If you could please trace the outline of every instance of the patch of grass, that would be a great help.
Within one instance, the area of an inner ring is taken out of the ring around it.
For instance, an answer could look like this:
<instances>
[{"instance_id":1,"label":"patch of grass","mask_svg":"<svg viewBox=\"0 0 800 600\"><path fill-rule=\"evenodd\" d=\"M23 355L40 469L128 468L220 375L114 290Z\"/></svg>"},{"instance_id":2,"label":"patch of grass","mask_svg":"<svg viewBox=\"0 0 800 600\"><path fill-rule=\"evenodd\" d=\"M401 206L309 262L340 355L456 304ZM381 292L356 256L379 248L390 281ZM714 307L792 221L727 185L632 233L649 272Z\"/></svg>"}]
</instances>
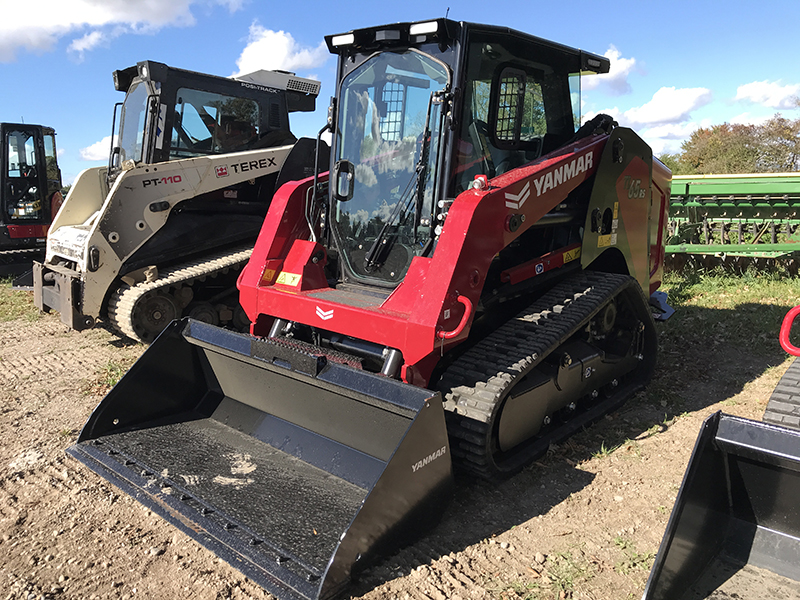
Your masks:
<instances>
[{"instance_id":1,"label":"patch of grass","mask_svg":"<svg viewBox=\"0 0 800 600\"><path fill-rule=\"evenodd\" d=\"M7 277L0 279L0 322L19 320L24 320L29 322L38 320L41 316L40 310L33 305L33 293L29 291L16 291L11 289L13 278Z\"/></svg>"},{"instance_id":2,"label":"patch of grass","mask_svg":"<svg viewBox=\"0 0 800 600\"><path fill-rule=\"evenodd\" d=\"M560 600L573 598L577 587L591 579L594 575L590 566L579 549L576 553L569 551L555 553L548 556L538 577L527 581L523 580L516 580L509 582L486 582L483 587L495 596L503 600Z\"/></svg>"},{"instance_id":3,"label":"patch of grass","mask_svg":"<svg viewBox=\"0 0 800 600\"><path fill-rule=\"evenodd\" d=\"M615 565L615 570L620 573L626 575L634 571L650 571L655 555L654 553L641 553L637 551L634 543L625 537L618 536L613 539L615 545L621 550L623 556Z\"/></svg>"},{"instance_id":4,"label":"patch of grass","mask_svg":"<svg viewBox=\"0 0 800 600\"><path fill-rule=\"evenodd\" d=\"M621 446L617 445L606 447L605 441L602 441L600 449L596 451L592 454L592 458L601 459L607 458L616 450Z\"/></svg>"},{"instance_id":5,"label":"patch of grass","mask_svg":"<svg viewBox=\"0 0 800 600\"><path fill-rule=\"evenodd\" d=\"M133 359L121 361L111 360L96 373L94 378L87 384L84 391L88 394L104 394L114 387L125 374L133 363Z\"/></svg>"},{"instance_id":6,"label":"patch of grass","mask_svg":"<svg viewBox=\"0 0 800 600\"><path fill-rule=\"evenodd\" d=\"M620 449L625 453L622 455L628 458L632 458L641 459L642 455L641 448L639 444L636 440L627 439L620 445Z\"/></svg>"},{"instance_id":7,"label":"patch of grass","mask_svg":"<svg viewBox=\"0 0 800 600\"><path fill-rule=\"evenodd\" d=\"M661 288L668 293L670 303L676 310L676 314L660 328L660 344L663 354L674 352L680 354L689 345L702 344L709 348L721 344L745 347L752 351L775 351L781 322L788 309L800 303L800 278L789 278L770 273L753 273L737 276L726 273L716 273L701 275L694 273L684 274L668 273Z\"/></svg>"},{"instance_id":8,"label":"patch of grass","mask_svg":"<svg viewBox=\"0 0 800 600\"><path fill-rule=\"evenodd\" d=\"M565 592L564 597L570 597L574 589L576 584L590 579L592 576L585 561L577 558L570 552L564 552L548 556L547 565L547 569L548 575L554 586L558 592ZM558 593L556 597L562 596Z\"/></svg>"},{"instance_id":9,"label":"patch of grass","mask_svg":"<svg viewBox=\"0 0 800 600\"><path fill-rule=\"evenodd\" d=\"M125 364L111 360L105 366L101 372L100 383L107 386L112 387L118 383L121 378L127 371L131 364Z\"/></svg>"}]
</instances>

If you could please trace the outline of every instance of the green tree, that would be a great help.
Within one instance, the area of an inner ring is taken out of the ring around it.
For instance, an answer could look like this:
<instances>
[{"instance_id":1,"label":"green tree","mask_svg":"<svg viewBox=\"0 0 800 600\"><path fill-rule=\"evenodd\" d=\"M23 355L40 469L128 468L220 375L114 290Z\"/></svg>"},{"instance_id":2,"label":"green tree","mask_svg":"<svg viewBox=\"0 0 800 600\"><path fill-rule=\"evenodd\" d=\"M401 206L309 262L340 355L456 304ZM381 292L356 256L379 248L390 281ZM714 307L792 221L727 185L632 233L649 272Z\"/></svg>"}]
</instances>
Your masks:
<instances>
[{"instance_id":1,"label":"green tree","mask_svg":"<svg viewBox=\"0 0 800 600\"><path fill-rule=\"evenodd\" d=\"M682 151L681 160L692 172L697 174L744 173L757 172L758 158L758 132L755 125L725 124L713 126L709 129L701 128L692 133L689 139L683 142L681 146Z\"/></svg>"},{"instance_id":2,"label":"green tree","mask_svg":"<svg viewBox=\"0 0 800 600\"><path fill-rule=\"evenodd\" d=\"M791 120L776 114L772 119L760 125L724 124L696 130L681 146L681 152L677 154L664 154L659 158L676 174L724 174L778 172L791 172L800 170L800 119Z\"/></svg>"},{"instance_id":3,"label":"green tree","mask_svg":"<svg viewBox=\"0 0 800 600\"><path fill-rule=\"evenodd\" d=\"M788 120L777 113L773 118L758 127L757 139L759 148L758 172L788 172L800 169L800 120Z\"/></svg>"},{"instance_id":4,"label":"green tree","mask_svg":"<svg viewBox=\"0 0 800 600\"><path fill-rule=\"evenodd\" d=\"M665 153L657 157L663 163L671 170L673 175L677 175L692 174L691 168L683 162L681 153Z\"/></svg>"}]
</instances>

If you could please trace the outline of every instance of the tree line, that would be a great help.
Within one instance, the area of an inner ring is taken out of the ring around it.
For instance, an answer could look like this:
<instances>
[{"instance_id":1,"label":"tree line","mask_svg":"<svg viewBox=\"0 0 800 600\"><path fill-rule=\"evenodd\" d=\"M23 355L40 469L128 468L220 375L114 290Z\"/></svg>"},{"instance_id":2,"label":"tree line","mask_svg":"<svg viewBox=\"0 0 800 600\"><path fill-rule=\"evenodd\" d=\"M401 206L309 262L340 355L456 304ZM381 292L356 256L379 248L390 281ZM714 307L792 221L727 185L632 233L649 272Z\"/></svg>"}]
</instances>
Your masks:
<instances>
[{"instance_id":1,"label":"tree line","mask_svg":"<svg viewBox=\"0 0 800 600\"><path fill-rule=\"evenodd\" d=\"M665 153L658 157L672 170L675 175L792 172L800 170L800 119L790 120L777 114L768 121L759 125L730 124L726 123L696 130L689 138L683 142L679 153Z\"/></svg>"}]
</instances>

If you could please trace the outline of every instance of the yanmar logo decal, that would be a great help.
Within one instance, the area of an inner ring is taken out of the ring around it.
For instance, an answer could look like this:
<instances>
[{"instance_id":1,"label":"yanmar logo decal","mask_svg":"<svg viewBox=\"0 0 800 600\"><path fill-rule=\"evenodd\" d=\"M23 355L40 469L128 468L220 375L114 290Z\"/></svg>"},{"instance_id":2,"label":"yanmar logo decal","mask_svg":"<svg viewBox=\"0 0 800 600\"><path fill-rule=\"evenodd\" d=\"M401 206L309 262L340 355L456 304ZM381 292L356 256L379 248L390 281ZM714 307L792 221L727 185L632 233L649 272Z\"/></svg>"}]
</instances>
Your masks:
<instances>
[{"instance_id":1,"label":"yanmar logo decal","mask_svg":"<svg viewBox=\"0 0 800 600\"><path fill-rule=\"evenodd\" d=\"M537 197L565 183L589 170L593 167L593 151L574 159L568 163L548 172L533 180L534 185ZM518 205L514 206L507 201L506 204L509 208L520 208L527 198L524 194L528 188L528 182L520 194L521 197ZM516 199L509 194L506 194L506 200L512 200Z\"/></svg>"},{"instance_id":2,"label":"yanmar logo decal","mask_svg":"<svg viewBox=\"0 0 800 600\"><path fill-rule=\"evenodd\" d=\"M446 446L439 449L412 465L412 472L415 472L419 469L427 465L438 458L442 457L446 452Z\"/></svg>"},{"instance_id":3,"label":"yanmar logo decal","mask_svg":"<svg viewBox=\"0 0 800 600\"><path fill-rule=\"evenodd\" d=\"M321 320L326 321L332 319L334 315L334 311L335 310L331 309L327 311L322 309L321 307L317 306L316 309L316 314Z\"/></svg>"},{"instance_id":4,"label":"yanmar logo decal","mask_svg":"<svg viewBox=\"0 0 800 600\"><path fill-rule=\"evenodd\" d=\"M507 208L517 209L521 208L524 203L530 196L530 182L529 180L518 194L505 193L506 203Z\"/></svg>"}]
</instances>

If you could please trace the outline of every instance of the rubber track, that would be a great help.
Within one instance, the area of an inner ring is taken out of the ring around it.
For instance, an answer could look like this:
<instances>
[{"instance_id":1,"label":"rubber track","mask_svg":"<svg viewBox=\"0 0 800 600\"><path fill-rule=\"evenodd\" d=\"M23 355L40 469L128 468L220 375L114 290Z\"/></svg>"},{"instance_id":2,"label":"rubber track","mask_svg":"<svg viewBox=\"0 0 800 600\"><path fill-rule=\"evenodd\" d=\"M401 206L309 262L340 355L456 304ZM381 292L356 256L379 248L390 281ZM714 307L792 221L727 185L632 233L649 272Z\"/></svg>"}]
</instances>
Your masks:
<instances>
[{"instance_id":1,"label":"rubber track","mask_svg":"<svg viewBox=\"0 0 800 600\"><path fill-rule=\"evenodd\" d=\"M795 359L784 374L772 394L763 417L763 421L795 429L800 429L800 360Z\"/></svg>"},{"instance_id":2,"label":"rubber track","mask_svg":"<svg viewBox=\"0 0 800 600\"><path fill-rule=\"evenodd\" d=\"M234 249L170 268L159 273L158 278L151 282L144 282L131 286L124 284L116 291L111 296L108 307L108 314L111 324L122 334L137 341L144 342L135 331L132 319L133 311L137 302L145 295L157 291L166 290L179 284L184 285L200 278L212 277L232 268L242 267L248 260L252 252L252 246L234 248Z\"/></svg>"},{"instance_id":3,"label":"rubber track","mask_svg":"<svg viewBox=\"0 0 800 600\"><path fill-rule=\"evenodd\" d=\"M558 285L468 351L444 373L438 386L443 394L451 443L451 453L458 466L485 478L492 478L499 474L488 451L488 440L499 414L498 410L507 392L514 384L577 331L612 298L622 291L632 280L627 276L603 273L584 272ZM508 471L512 472L547 450L547 444L532 444L529 453L516 459ZM548 440L559 440L570 433L559 435L547 435Z\"/></svg>"},{"instance_id":4,"label":"rubber track","mask_svg":"<svg viewBox=\"0 0 800 600\"><path fill-rule=\"evenodd\" d=\"M39 247L37 248L28 248L4 250L0 251L0 275L17 274L21 271L31 270L33 260L43 260L45 255L45 247Z\"/></svg>"}]
</instances>

